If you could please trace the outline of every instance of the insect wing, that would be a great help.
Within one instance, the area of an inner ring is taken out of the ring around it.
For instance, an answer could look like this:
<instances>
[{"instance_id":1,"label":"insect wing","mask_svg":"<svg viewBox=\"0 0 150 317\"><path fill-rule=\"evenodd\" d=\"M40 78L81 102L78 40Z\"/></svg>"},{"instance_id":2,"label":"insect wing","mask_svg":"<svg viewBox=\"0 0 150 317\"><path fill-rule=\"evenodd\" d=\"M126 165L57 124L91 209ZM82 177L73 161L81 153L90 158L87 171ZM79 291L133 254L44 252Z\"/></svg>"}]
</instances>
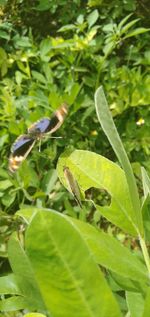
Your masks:
<instances>
[{"instance_id":1,"label":"insect wing","mask_svg":"<svg viewBox=\"0 0 150 317\"><path fill-rule=\"evenodd\" d=\"M68 184L70 191L74 197L80 207L82 208L81 198L80 195L80 191L78 183L76 180L68 167L64 167L63 170L64 171L64 175Z\"/></svg>"},{"instance_id":2,"label":"insect wing","mask_svg":"<svg viewBox=\"0 0 150 317\"><path fill-rule=\"evenodd\" d=\"M63 104L52 116L51 118L43 118L32 124L28 129L29 136L30 135L38 138L40 136L43 134L48 133L52 133L56 131L62 124L68 111L67 110L67 105L65 104Z\"/></svg>"},{"instance_id":3,"label":"insect wing","mask_svg":"<svg viewBox=\"0 0 150 317\"><path fill-rule=\"evenodd\" d=\"M63 123L66 116L68 112L68 108L67 104L64 103L52 116L50 120L49 129L49 131L47 132L51 133L55 132L58 128L59 129L62 124Z\"/></svg>"},{"instance_id":4,"label":"insect wing","mask_svg":"<svg viewBox=\"0 0 150 317\"><path fill-rule=\"evenodd\" d=\"M28 130L28 134L23 135L19 136L12 146L11 150L11 154L9 158L9 169L11 172L15 172L19 167L22 162L27 156L30 152L34 145L37 139L41 139L40 138L43 134L55 132L62 124L66 115L67 115L67 106L68 105L64 104L52 115L52 118L43 118L31 125Z\"/></svg>"},{"instance_id":5,"label":"insect wing","mask_svg":"<svg viewBox=\"0 0 150 317\"><path fill-rule=\"evenodd\" d=\"M31 135L37 136L41 134L49 132L48 131L48 130L50 123L50 119L48 118L43 118L33 124L28 128L28 133Z\"/></svg>"},{"instance_id":6,"label":"insect wing","mask_svg":"<svg viewBox=\"0 0 150 317\"><path fill-rule=\"evenodd\" d=\"M27 135L22 135L20 136L19 136L12 146L11 150L11 154L9 158L9 169L11 172L15 172L19 167L22 162L27 156L29 154L35 143L35 140L29 136Z\"/></svg>"}]
</instances>

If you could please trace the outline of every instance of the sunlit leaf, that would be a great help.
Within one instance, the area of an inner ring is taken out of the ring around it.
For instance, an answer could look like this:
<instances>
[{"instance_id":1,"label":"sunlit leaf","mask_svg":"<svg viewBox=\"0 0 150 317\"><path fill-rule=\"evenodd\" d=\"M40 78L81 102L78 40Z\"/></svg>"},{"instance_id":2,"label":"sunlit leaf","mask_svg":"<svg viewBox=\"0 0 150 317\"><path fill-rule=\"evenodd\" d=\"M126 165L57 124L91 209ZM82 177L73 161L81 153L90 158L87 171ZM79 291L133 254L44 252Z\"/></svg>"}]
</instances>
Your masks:
<instances>
[{"instance_id":1,"label":"sunlit leaf","mask_svg":"<svg viewBox=\"0 0 150 317\"><path fill-rule=\"evenodd\" d=\"M141 28L138 28L128 33L124 38L124 39L132 37L146 32L150 31L150 29L146 28L139 27Z\"/></svg>"},{"instance_id":2,"label":"sunlit leaf","mask_svg":"<svg viewBox=\"0 0 150 317\"><path fill-rule=\"evenodd\" d=\"M138 257L127 248L122 245L118 240L108 234L96 229L92 226L84 222L78 221L80 220L71 219L74 225L79 229L80 233L83 237L91 250L97 263L98 263L106 268L111 270L127 278L135 281L140 282L144 285L145 282L145 288L148 281L148 274L147 270L145 266Z\"/></svg>"},{"instance_id":3,"label":"sunlit leaf","mask_svg":"<svg viewBox=\"0 0 150 317\"><path fill-rule=\"evenodd\" d=\"M129 310L130 313L132 317L142 317L143 310L144 306L144 298L142 294L140 293L127 292L126 294L127 302Z\"/></svg>"},{"instance_id":4,"label":"sunlit leaf","mask_svg":"<svg viewBox=\"0 0 150 317\"><path fill-rule=\"evenodd\" d=\"M114 123L110 112L108 106L106 98L102 87L99 87L96 92L95 95L95 105L98 118L103 129L108 139L118 158L124 170L128 185L131 199L133 208L132 211L131 217L135 225L142 235L143 235L143 228L142 217L140 208L140 204L138 192L137 187L131 166L123 145Z\"/></svg>"},{"instance_id":5,"label":"sunlit leaf","mask_svg":"<svg viewBox=\"0 0 150 317\"><path fill-rule=\"evenodd\" d=\"M96 9L90 13L87 18L89 28L91 28L96 22L99 16L99 13L97 9Z\"/></svg>"},{"instance_id":6,"label":"sunlit leaf","mask_svg":"<svg viewBox=\"0 0 150 317\"><path fill-rule=\"evenodd\" d=\"M112 294L105 281L103 276L90 253L90 251L76 228L73 226L68 217L65 217L58 213L50 211L42 210L37 213L31 222L27 231L26 238L26 252L39 285L42 296L46 306L53 316L65 317L68 315L73 317L78 315L88 317L104 316L106 317L111 316L116 317L120 315L116 302Z\"/></svg>"},{"instance_id":7,"label":"sunlit leaf","mask_svg":"<svg viewBox=\"0 0 150 317\"><path fill-rule=\"evenodd\" d=\"M20 242L14 234L9 241L8 248L8 255L11 266L17 282L17 284L20 290L26 304L26 306L25 307L33 310L36 309L43 309L44 311L44 305L36 279L34 275L34 272L31 265L29 260Z\"/></svg>"},{"instance_id":8,"label":"sunlit leaf","mask_svg":"<svg viewBox=\"0 0 150 317\"><path fill-rule=\"evenodd\" d=\"M15 296L5 299L0 300L0 311L3 312L8 312L12 311L21 310L26 308L26 302L23 297L19 296Z\"/></svg>"},{"instance_id":9,"label":"sunlit leaf","mask_svg":"<svg viewBox=\"0 0 150 317\"><path fill-rule=\"evenodd\" d=\"M111 205L102 207L96 204L96 207L100 213L110 221L120 227L127 232L136 235L136 231L131 217L133 212L132 208L132 204L130 198L129 191L124 172L118 165L110 161L104 157L89 151L76 150L74 151L66 151L59 159L57 167L59 177L62 183L67 187L67 184L64 178L63 171L63 167L65 166L69 167L73 175L77 181L80 187L82 193L88 189L92 187L104 189L111 195Z\"/></svg>"},{"instance_id":10,"label":"sunlit leaf","mask_svg":"<svg viewBox=\"0 0 150 317\"><path fill-rule=\"evenodd\" d=\"M141 317L149 317L150 307L150 289L149 287L146 295L146 298L144 304L144 311Z\"/></svg>"},{"instance_id":11,"label":"sunlit leaf","mask_svg":"<svg viewBox=\"0 0 150 317\"><path fill-rule=\"evenodd\" d=\"M21 291L20 291L16 282L16 279L14 274L10 274L7 276L1 276L0 279L0 294L14 294L18 295L19 293L21 296Z\"/></svg>"}]
</instances>

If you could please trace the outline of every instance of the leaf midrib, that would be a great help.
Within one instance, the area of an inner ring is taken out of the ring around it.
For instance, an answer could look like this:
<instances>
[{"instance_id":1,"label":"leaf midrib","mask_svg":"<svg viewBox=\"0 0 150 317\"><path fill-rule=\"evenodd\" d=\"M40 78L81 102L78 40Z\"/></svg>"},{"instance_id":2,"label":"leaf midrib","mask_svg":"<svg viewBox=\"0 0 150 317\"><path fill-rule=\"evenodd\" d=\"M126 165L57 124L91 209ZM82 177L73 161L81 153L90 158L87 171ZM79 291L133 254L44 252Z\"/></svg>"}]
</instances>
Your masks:
<instances>
[{"instance_id":1,"label":"leaf midrib","mask_svg":"<svg viewBox=\"0 0 150 317\"><path fill-rule=\"evenodd\" d=\"M116 199L112 193L110 193L114 200L115 201L116 201L118 205L123 212L126 217L128 220L132 225L135 231L137 232L137 226L136 228L135 224L132 219L131 216L130 217L126 211L126 209L122 206L124 205L121 205L118 199ZM73 163L75 167L77 166L79 170L81 170L82 173L86 175L85 176L92 180L94 183L98 185L98 189L100 186L100 184L95 181L95 180L92 175L92 178L90 175L90 178L86 171L80 168L81 167L76 165L74 160L70 160L71 162L72 163ZM106 189L108 190L107 187Z\"/></svg>"},{"instance_id":2,"label":"leaf midrib","mask_svg":"<svg viewBox=\"0 0 150 317\"><path fill-rule=\"evenodd\" d=\"M57 251L60 257L60 258L69 274L70 275L72 280L73 280L73 283L78 291L80 295L80 297L86 308L88 312L89 316L94 317L95 317L94 314L88 304L88 301L84 295L84 293L76 281L76 279L69 266L68 263L63 256L63 255L60 251L60 249L57 244L53 237L50 233L51 232L47 232L48 235ZM46 219L43 219L46 224L47 224L45 220Z\"/></svg>"}]
</instances>

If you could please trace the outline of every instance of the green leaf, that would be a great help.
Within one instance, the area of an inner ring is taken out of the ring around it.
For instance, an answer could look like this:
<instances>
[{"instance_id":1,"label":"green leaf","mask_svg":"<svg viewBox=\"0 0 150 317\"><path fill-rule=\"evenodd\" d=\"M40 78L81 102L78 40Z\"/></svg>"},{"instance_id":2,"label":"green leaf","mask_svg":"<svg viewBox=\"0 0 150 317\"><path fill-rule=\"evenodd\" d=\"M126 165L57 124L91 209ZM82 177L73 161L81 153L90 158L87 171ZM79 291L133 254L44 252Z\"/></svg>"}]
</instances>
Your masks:
<instances>
[{"instance_id":1,"label":"green leaf","mask_svg":"<svg viewBox=\"0 0 150 317\"><path fill-rule=\"evenodd\" d=\"M130 198L129 191L124 172L118 165L114 163L102 156L88 151L76 150L72 152L67 150L59 159L57 167L58 174L61 181L64 185L69 191L68 185L65 180L63 172L63 167L65 166L69 167L69 168L79 185L82 194L88 189L92 187L105 189L111 196L111 205L102 207L96 204L97 210L106 218L113 223L121 228L125 231L131 234L136 236L137 234L131 217L133 213L132 204ZM115 187L114 184L114 179L115 181Z\"/></svg>"},{"instance_id":2,"label":"green leaf","mask_svg":"<svg viewBox=\"0 0 150 317\"><path fill-rule=\"evenodd\" d=\"M143 283L143 286L140 280L140 283L137 281L127 278L123 277L123 275L120 275L114 272L111 272L111 277L116 284L116 287L120 288L118 289L120 290L132 292L140 292L144 294L147 290L147 288Z\"/></svg>"},{"instance_id":3,"label":"green leaf","mask_svg":"<svg viewBox=\"0 0 150 317\"><path fill-rule=\"evenodd\" d=\"M30 314L25 314L24 317L45 317L47 316L42 314L36 313L28 313Z\"/></svg>"},{"instance_id":4,"label":"green leaf","mask_svg":"<svg viewBox=\"0 0 150 317\"><path fill-rule=\"evenodd\" d=\"M105 97L104 92L102 87L99 87L96 92L95 95L95 104L97 115L103 130L105 133L118 158L124 170L129 188L130 195L133 207L131 217L137 229L137 233L139 231L142 236L143 234L143 225L141 212L140 208L140 204L138 192L137 187L131 166L124 148L116 128L114 123L110 112L108 106L107 101Z\"/></svg>"},{"instance_id":5,"label":"green leaf","mask_svg":"<svg viewBox=\"0 0 150 317\"><path fill-rule=\"evenodd\" d=\"M29 37L25 36L21 36L17 35L13 37L13 40L16 47L27 48L27 47L31 47L32 45L30 41Z\"/></svg>"},{"instance_id":6,"label":"green leaf","mask_svg":"<svg viewBox=\"0 0 150 317\"><path fill-rule=\"evenodd\" d=\"M71 87L69 91L69 95L68 93L64 96L64 100L66 100L66 102L70 105L72 105L75 101L82 87L82 83L80 86L79 84L74 82Z\"/></svg>"},{"instance_id":7,"label":"green leaf","mask_svg":"<svg viewBox=\"0 0 150 317\"><path fill-rule=\"evenodd\" d=\"M4 181L0 181L0 190L3 191L4 191L14 185L12 183L10 180L2 180Z\"/></svg>"},{"instance_id":8,"label":"green leaf","mask_svg":"<svg viewBox=\"0 0 150 317\"><path fill-rule=\"evenodd\" d=\"M42 59L49 53L52 47L52 44L50 38L45 38L47 39L43 39L40 44L40 54ZM48 57L48 61L50 58L51 57Z\"/></svg>"},{"instance_id":9,"label":"green leaf","mask_svg":"<svg viewBox=\"0 0 150 317\"><path fill-rule=\"evenodd\" d=\"M26 223L29 223L35 215L37 213L38 209L34 207L29 207L31 208L25 208L18 211L17 211L15 215L22 217Z\"/></svg>"},{"instance_id":10,"label":"green leaf","mask_svg":"<svg viewBox=\"0 0 150 317\"><path fill-rule=\"evenodd\" d=\"M1 66L1 76L4 77L7 73L8 69L8 65L6 61L5 60Z\"/></svg>"},{"instance_id":11,"label":"green leaf","mask_svg":"<svg viewBox=\"0 0 150 317\"><path fill-rule=\"evenodd\" d=\"M4 276L0 277L0 294L14 294L18 295L20 294L21 296L21 291L20 291L16 282L16 279L14 274L9 274L8 276Z\"/></svg>"},{"instance_id":12,"label":"green leaf","mask_svg":"<svg viewBox=\"0 0 150 317\"><path fill-rule=\"evenodd\" d=\"M4 61L6 64L7 60L7 54L5 50L1 47L0 48L0 65L3 64Z\"/></svg>"},{"instance_id":13,"label":"green leaf","mask_svg":"<svg viewBox=\"0 0 150 317\"><path fill-rule=\"evenodd\" d=\"M99 16L99 13L97 9L94 10L94 11L89 14L87 18L88 26L90 28L95 24Z\"/></svg>"},{"instance_id":14,"label":"green leaf","mask_svg":"<svg viewBox=\"0 0 150 317\"><path fill-rule=\"evenodd\" d=\"M84 222L75 219L71 219L72 223L77 227L93 254L96 262L104 267L113 271L125 277L133 280L147 284L148 282L148 274L147 270L145 266L137 256L128 249L122 245L119 241L108 234L105 233L96 229L92 226Z\"/></svg>"},{"instance_id":15,"label":"green leaf","mask_svg":"<svg viewBox=\"0 0 150 317\"><path fill-rule=\"evenodd\" d=\"M127 21L133 14L134 13L131 13L128 15L123 19L121 21L118 25L118 28L120 31L123 26Z\"/></svg>"},{"instance_id":16,"label":"green leaf","mask_svg":"<svg viewBox=\"0 0 150 317\"><path fill-rule=\"evenodd\" d=\"M142 179L144 194L145 199L149 193L150 195L150 179L144 167L141 167Z\"/></svg>"},{"instance_id":17,"label":"green leaf","mask_svg":"<svg viewBox=\"0 0 150 317\"><path fill-rule=\"evenodd\" d=\"M130 28L140 20L139 18L137 19L136 19L126 24L121 30L121 36L124 32L125 34L128 30Z\"/></svg>"},{"instance_id":18,"label":"green leaf","mask_svg":"<svg viewBox=\"0 0 150 317\"><path fill-rule=\"evenodd\" d=\"M4 168L0 167L0 177L3 178L8 178L8 173Z\"/></svg>"},{"instance_id":19,"label":"green leaf","mask_svg":"<svg viewBox=\"0 0 150 317\"><path fill-rule=\"evenodd\" d=\"M107 44L105 45L103 49L105 56L108 56L111 52L115 46L115 43L113 39L112 41L111 41Z\"/></svg>"},{"instance_id":20,"label":"green leaf","mask_svg":"<svg viewBox=\"0 0 150 317\"><path fill-rule=\"evenodd\" d=\"M32 75L34 79L35 79L39 82L43 84L46 84L46 78L43 76L44 75L36 71L32 71Z\"/></svg>"},{"instance_id":21,"label":"green leaf","mask_svg":"<svg viewBox=\"0 0 150 317\"><path fill-rule=\"evenodd\" d=\"M76 29L76 26L73 24L67 24L69 25L65 25L60 28L57 32L63 32L70 31Z\"/></svg>"},{"instance_id":22,"label":"green leaf","mask_svg":"<svg viewBox=\"0 0 150 317\"><path fill-rule=\"evenodd\" d=\"M23 309L27 308L26 307L26 302L23 297L19 296L14 296L9 298L1 300L0 301L0 311L3 312L15 311Z\"/></svg>"},{"instance_id":23,"label":"green leaf","mask_svg":"<svg viewBox=\"0 0 150 317\"><path fill-rule=\"evenodd\" d=\"M15 235L13 235L9 241L8 246L8 255L12 270L15 275L16 280L20 290L26 302L26 308L29 308L30 310L39 309L44 311L45 307L43 303L39 288L35 278L33 270L30 262L23 248Z\"/></svg>"},{"instance_id":24,"label":"green leaf","mask_svg":"<svg viewBox=\"0 0 150 317\"><path fill-rule=\"evenodd\" d=\"M26 232L26 253L31 264L43 297L45 304L52 316L57 317L76 316L89 317L109 317L114 317L121 316L116 302L100 270L96 264L86 244L79 233L70 221L70 218L64 216L56 212L41 210L35 216L32 220Z\"/></svg>"},{"instance_id":25,"label":"green leaf","mask_svg":"<svg viewBox=\"0 0 150 317\"><path fill-rule=\"evenodd\" d=\"M16 192L14 192L8 191L10 192L6 191L5 190L3 197L2 196L2 201L3 205L7 207L11 205L15 199L16 197Z\"/></svg>"},{"instance_id":26,"label":"green leaf","mask_svg":"<svg viewBox=\"0 0 150 317\"><path fill-rule=\"evenodd\" d=\"M10 40L10 36L6 31L0 30L0 38L3 38L9 41Z\"/></svg>"},{"instance_id":27,"label":"green leaf","mask_svg":"<svg viewBox=\"0 0 150 317\"><path fill-rule=\"evenodd\" d=\"M128 33L124 38L124 39L138 35L146 32L150 31L150 28L148 29L140 27L141 28L138 28Z\"/></svg>"},{"instance_id":28,"label":"green leaf","mask_svg":"<svg viewBox=\"0 0 150 317\"><path fill-rule=\"evenodd\" d=\"M144 225L145 235L145 240L149 242L150 240L150 194L148 194L146 198L145 197L142 205L142 212Z\"/></svg>"},{"instance_id":29,"label":"green leaf","mask_svg":"<svg viewBox=\"0 0 150 317\"><path fill-rule=\"evenodd\" d=\"M150 288L148 288L148 289L145 301L144 306L144 311L142 317L149 317L150 311Z\"/></svg>"},{"instance_id":30,"label":"green leaf","mask_svg":"<svg viewBox=\"0 0 150 317\"><path fill-rule=\"evenodd\" d=\"M50 1L48 0L40 0L39 4L36 6L36 10L43 11L50 9L51 5Z\"/></svg>"},{"instance_id":31,"label":"green leaf","mask_svg":"<svg viewBox=\"0 0 150 317\"><path fill-rule=\"evenodd\" d=\"M8 139L8 135L6 134L0 137L0 148L2 148L3 147L6 142L7 144Z\"/></svg>"},{"instance_id":32,"label":"green leaf","mask_svg":"<svg viewBox=\"0 0 150 317\"><path fill-rule=\"evenodd\" d=\"M57 180L57 173L55 169L52 169L48 172L47 172L42 181L41 187L44 193L48 195L52 191Z\"/></svg>"},{"instance_id":33,"label":"green leaf","mask_svg":"<svg viewBox=\"0 0 150 317\"><path fill-rule=\"evenodd\" d=\"M126 291L127 306L128 304L129 311L132 317L142 317L143 310L144 306L144 298L141 293L127 292Z\"/></svg>"},{"instance_id":34,"label":"green leaf","mask_svg":"<svg viewBox=\"0 0 150 317\"><path fill-rule=\"evenodd\" d=\"M21 180L22 184L23 189L24 187L24 192L25 194L25 189L29 187L30 186L37 188L39 188L39 182L40 184L39 178L36 172L35 173L35 169L33 169L31 165L30 166L26 160L22 163L22 164L19 170L19 176ZM27 199L31 200L33 198L28 194L27 190L26 193Z\"/></svg>"}]
</instances>

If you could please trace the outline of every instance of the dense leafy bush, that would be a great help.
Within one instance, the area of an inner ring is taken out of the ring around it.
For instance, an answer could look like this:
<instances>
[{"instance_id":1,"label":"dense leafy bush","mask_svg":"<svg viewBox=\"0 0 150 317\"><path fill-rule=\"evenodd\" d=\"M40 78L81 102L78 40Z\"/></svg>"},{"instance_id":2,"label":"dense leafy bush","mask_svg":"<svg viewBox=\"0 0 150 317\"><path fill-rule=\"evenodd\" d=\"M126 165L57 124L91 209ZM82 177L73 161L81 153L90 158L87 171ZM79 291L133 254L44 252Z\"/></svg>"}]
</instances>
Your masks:
<instances>
[{"instance_id":1,"label":"dense leafy bush","mask_svg":"<svg viewBox=\"0 0 150 317\"><path fill-rule=\"evenodd\" d=\"M51 208L77 219L80 209L75 204L73 197L69 195L59 182L56 170L56 166L59 156L67 148L72 151L76 148L82 150L91 151L103 155L111 160L116 160L114 153L98 123L94 108L94 92L100 84L104 86L110 106L111 112L137 178L141 197L143 193L141 182L140 163L150 171L149 156L150 152L149 121L150 86L149 71L150 60L149 45L149 3L130 0L125 1L115 0L111 2L91 0L83 2L78 0L68 1L55 1L39 0L31 1L5 0L0 2L1 7L0 42L0 74L1 78L0 89L0 149L1 153L0 160L0 221L1 245L0 249L1 271L3 275L11 271L7 258L7 242L12 232L22 228L22 220L15 216L16 210L32 206L38 208ZM11 175L8 171L8 160L11 146L18 136L25 133L30 125L41 117L50 116L65 100L69 105L69 111L68 116L61 128L55 135L64 137L60 139L51 139L47 137L42 143L40 153L38 143L34 148L28 158L23 163L16 175ZM84 212L79 216L94 225L99 224L104 230L113 231L114 235L122 236L129 245L135 243L118 229L105 222L104 218L100 218L93 205L87 202L84 207ZM86 194L87 198L92 197L96 203L103 205L107 204L111 197L104 191L90 189ZM117 226L117 222L112 222Z\"/></svg>"},{"instance_id":2,"label":"dense leafy bush","mask_svg":"<svg viewBox=\"0 0 150 317\"><path fill-rule=\"evenodd\" d=\"M115 238L99 229L98 223L92 226L83 221L84 208L80 210L81 221L49 209L31 207L22 209L15 215L24 218L27 225L26 233L24 239L21 232L12 235L8 244L8 254L13 273L0 278L0 293L4 295L10 295L10 297L3 298L0 303L1 310L5 312L25 309L42 313L46 316L77 316L121 316L129 312L134 314L143 317L148 316L149 308L149 284L150 264L146 243L149 239L149 224L147 217L149 202L150 180L143 168L142 172L144 196L142 205L140 202L133 172L107 106L105 97L101 88L96 93L95 100L98 118L124 170L104 157L89 151L78 150L74 151L67 151L60 157L57 169L59 177L66 186L63 171L64 164L69 166L78 182L84 199L85 191L91 187L104 187L111 196L111 201L108 206L101 206L93 201L98 212L120 228L132 237L139 239L141 250L132 252ZM105 270L105 275L107 283L98 265L99 263ZM144 233L148 233L147 238Z\"/></svg>"}]
</instances>

